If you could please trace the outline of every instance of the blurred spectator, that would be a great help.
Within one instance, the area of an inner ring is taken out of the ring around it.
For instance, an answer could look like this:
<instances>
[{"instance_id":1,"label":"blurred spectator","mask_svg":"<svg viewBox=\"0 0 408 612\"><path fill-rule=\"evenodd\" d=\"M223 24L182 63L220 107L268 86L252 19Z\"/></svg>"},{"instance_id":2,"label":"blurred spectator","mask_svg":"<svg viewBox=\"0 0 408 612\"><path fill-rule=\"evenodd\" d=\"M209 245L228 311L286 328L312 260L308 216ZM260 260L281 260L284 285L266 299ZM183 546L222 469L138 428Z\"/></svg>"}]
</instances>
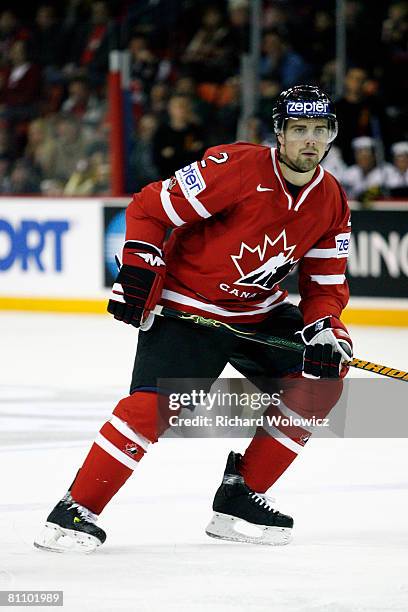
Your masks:
<instances>
[{"instance_id":1,"label":"blurred spectator","mask_svg":"<svg viewBox=\"0 0 408 612\"><path fill-rule=\"evenodd\" d=\"M211 142L207 143L211 145L219 144L220 142L229 143L235 141L237 137L238 124L240 117L241 109L240 105L241 97L240 77L230 77L221 88L217 102L218 109L215 115L215 121L213 127L209 129L208 138Z\"/></svg>"},{"instance_id":2,"label":"blurred spectator","mask_svg":"<svg viewBox=\"0 0 408 612\"><path fill-rule=\"evenodd\" d=\"M228 36L228 44L232 50L234 63L233 68L235 74L239 73L240 58L241 54L249 52L250 25L249 6L249 0L228 0L228 27L229 31Z\"/></svg>"},{"instance_id":3,"label":"blurred spectator","mask_svg":"<svg viewBox=\"0 0 408 612\"><path fill-rule=\"evenodd\" d=\"M9 157L5 155L0 154L0 194L5 194L10 193L11 183L9 175L9 171L11 163Z\"/></svg>"},{"instance_id":4,"label":"blurred spectator","mask_svg":"<svg viewBox=\"0 0 408 612\"><path fill-rule=\"evenodd\" d=\"M284 5L280 5L274 0L265 0L263 8L262 23L263 27L268 30L273 29L277 29L283 31L287 29L287 25L289 17L288 12Z\"/></svg>"},{"instance_id":5,"label":"blurred spectator","mask_svg":"<svg viewBox=\"0 0 408 612\"><path fill-rule=\"evenodd\" d=\"M103 84L108 69L109 39L114 30L114 24L111 20L109 11L108 4L105 0L94 0L90 5L90 15L88 19L83 20L79 16L75 15L71 31L71 41L68 65L66 67L66 71L70 74L79 67L86 73L92 84L97 86Z\"/></svg>"},{"instance_id":6,"label":"blurred spectator","mask_svg":"<svg viewBox=\"0 0 408 612\"><path fill-rule=\"evenodd\" d=\"M88 196L94 194L95 183L96 182L94 169L87 159L79 159L76 164L76 168L69 178L63 189L63 195L70 196Z\"/></svg>"},{"instance_id":7,"label":"blurred spectator","mask_svg":"<svg viewBox=\"0 0 408 612\"><path fill-rule=\"evenodd\" d=\"M200 158L204 151L204 136L202 128L198 123L192 112L191 102L189 98L184 96L176 95L170 98L168 105L168 121L159 125L153 141L154 161L157 167L161 178L165 178L171 176L178 169Z\"/></svg>"},{"instance_id":8,"label":"blurred spectator","mask_svg":"<svg viewBox=\"0 0 408 612\"><path fill-rule=\"evenodd\" d=\"M107 158L106 152L100 151L96 151L86 158L79 159L73 172L66 183L63 190L63 194L67 196L76 196L109 195L110 175L110 170Z\"/></svg>"},{"instance_id":9,"label":"blurred spectator","mask_svg":"<svg viewBox=\"0 0 408 612\"><path fill-rule=\"evenodd\" d=\"M408 4L405 0L401 2L394 2L389 7L387 16L383 23L382 34L382 38L383 42L397 49L403 49L406 44L408 32Z\"/></svg>"},{"instance_id":10,"label":"blurred spectator","mask_svg":"<svg viewBox=\"0 0 408 612\"><path fill-rule=\"evenodd\" d=\"M93 195L104 196L110 196L110 182L111 178L110 173L110 166L106 158L102 157L98 158L94 158L92 163L94 164L95 179Z\"/></svg>"},{"instance_id":11,"label":"blurred spectator","mask_svg":"<svg viewBox=\"0 0 408 612\"><path fill-rule=\"evenodd\" d=\"M0 13L0 62L6 64L9 58L9 53L11 48L15 41L20 40L28 40L31 34L29 29L21 25L20 24L14 12L10 10L5 10Z\"/></svg>"},{"instance_id":12,"label":"blurred spectator","mask_svg":"<svg viewBox=\"0 0 408 612\"><path fill-rule=\"evenodd\" d=\"M367 137L359 137L352 140L352 146L356 163L344 170L342 178L342 184L349 198L366 202L374 198L380 194L381 174L377 165L375 153L375 142L373 138Z\"/></svg>"},{"instance_id":13,"label":"blurred spectator","mask_svg":"<svg viewBox=\"0 0 408 612\"><path fill-rule=\"evenodd\" d=\"M85 156L88 157L92 156L96 154L101 154L107 157L109 153L109 142L110 126L109 122L102 119L94 128L92 135L84 129L83 132L86 136Z\"/></svg>"},{"instance_id":14,"label":"blurred spectator","mask_svg":"<svg viewBox=\"0 0 408 612\"><path fill-rule=\"evenodd\" d=\"M48 197L60 197L64 195L64 186L63 182L56 179L45 179L41 181L40 185L41 195Z\"/></svg>"},{"instance_id":15,"label":"blurred spectator","mask_svg":"<svg viewBox=\"0 0 408 612\"><path fill-rule=\"evenodd\" d=\"M148 105L148 111L152 113L156 116L159 121L165 120L167 117L167 111L169 96L169 88L167 84L163 83L156 83L152 88L150 92L150 99Z\"/></svg>"},{"instance_id":16,"label":"blurred spectator","mask_svg":"<svg viewBox=\"0 0 408 612\"><path fill-rule=\"evenodd\" d=\"M27 108L26 114L30 116L37 108L40 89L40 72L38 66L32 63L29 57L26 41L21 40L17 40L11 46L9 53L10 66L3 76L3 81L0 85L0 102L7 107L8 114L20 110L20 115L24 116L24 109Z\"/></svg>"},{"instance_id":17,"label":"blurred spectator","mask_svg":"<svg viewBox=\"0 0 408 612\"><path fill-rule=\"evenodd\" d=\"M384 194L393 197L408 197L408 141L402 141L393 144L391 148L393 159L392 164L385 164L382 174L382 190Z\"/></svg>"},{"instance_id":18,"label":"blurred spectator","mask_svg":"<svg viewBox=\"0 0 408 612\"><path fill-rule=\"evenodd\" d=\"M333 59L325 63L322 68L320 76L320 84L322 88L329 96L333 98L335 94L336 78L336 61L337 60Z\"/></svg>"},{"instance_id":19,"label":"blurred spectator","mask_svg":"<svg viewBox=\"0 0 408 612\"><path fill-rule=\"evenodd\" d=\"M38 114L41 84L39 67L31 62L28 55L26 41L17 39L10 48L9 57L11 65L0 82L0 115L7 123L9 129L13 131L17 146L20 152L25 144L26 128L26 122Z\"/></svg>"},{"instance_id":20,"label":"blurred spectator","mask_svg":"<svg viewBox=\"0 0 408 612\"><path fill-rule=\"evenodd\" d=\"M326 63L332 60L335 56L335 42L336 38L335 31L335 15L328 10L321 10L323 9L315 11L313 22L313 28L314 34L306 47L308 50L307 60L314 66L318 66Z\"/></svg>"},{"instance_id":21,"label":"blurred spectator","mask_svg":"<svg viewBox=\"0 0 408 612\"><path fill-rule=\"evenodd\" d=\"M61 115L57 118L55 129L56 129L55 146L48 170L48 175L44 178L56 178L61 181L66 182L74 171L78 160L85 158L86 144L83 134L81 125L75 117Z\"/></svg>"},{"instance_id":22,"label":"blurred spectator","mask_svg":"<svg viewBox=\"0 0 408 612\"><path fill-rule=\"evenodd\" d=\"M246 141L256 144L264 144L264 136L263 132L262 123L258 117L253 116L248 118L246 122L244 127L246 134Z\"/></svg>"},{"instance_id":23,"label":"blurred spectator","mask_svg":"<svg viewBox=\"0 0 408 612\"><path fill-rule=\"evenodd\" d=\"M381 59L382 53L380 36L381 34L381 25L384 14L384 3L380 2L366 2L363 0L345 0L345 11L347 42L347 59L349 65L356 65L363 66L371 72L375 73L375 67L378 59Z\"/></svg>"},{"instance_id":24,"label":"blurred spectator","mask_svg":"<svg viewBox=\"0 0 408 612\"><path fill-rule=\"evenodd\" d=\"M138 123L130 160L130 179L131 191L138 191L151 182L159 180L160 176L157 168L154 162L153 147L153 140L158 124L157 118L151 114L145 114Z\"/></svg>"},{"instance_id":25,"label":"blurred spectator","mask_svg":"<svg viewBox=\"0 0 408 612\"><path fill-rule=\"evenodd\" d=\"M11 141L10 133L5 122L0 122L0 156L5 157L11 160L15 158L16 155L12 140Z\"/></svg>"},{"instance_id":26,"label":"blurred spectator","mask_svg":"<svg viewBox=\"0 0 408 612\"><path fill-rule=\"evenodd\" d=\"M9 193L14 195L35 194L40 193L40 182L39 178L35 173L29 163L23 159L18 159L13 166L10 176Z\"/></svg>"},{"instance_id":27,"label":"blurred spectator","mask_svg":"<svg viewBox=\"0 0 408 612\"><path fill-rule=\"evenodd\" d=\"M408 31L408 3L404 1L402 2L394 2L390 4L387 16L383 23L382 30L382 41L381 50L383 55L382 60L383 87L386 94L388 103L396 108L401 104L401 100L406 100L408 96L408 53L407 49ZM405 112L405 127L407 130L407 118ZM397 109L393 109L394 113L399 111Z\"/></svg>"},{"instance_id":28,"label":"blurred spectator","mask_svg":"<svg viewBox=\"0 0 408 612\"><path fill-rule=\"evenodd\" d=\"M68 87L68 96L61 106L61 111L66 114L73 116L82 122L83 126L92 130L101 120L105 111L104 106L102 102L91 89L89 79L85 76L75 76L70 79Z\"/></svg>"},{"instance_id":29,"label":"blurred spectator","mask_svg":"<svg viewBox=\"0 0 408 612\"><path fill-rule=\"evenodd\" d=\"M223 15L220 9L215 6L210 5L204 9L200 26L189 43L182 58L182 62L188 67L198 81L222 82L231 73L230 58L230 49L227 44L228 29L224 21Z\"/></svg>"},{"instance_id":30,"label":"blurred spectator","mask_svg":"<svg viewBox=\"0 0 408 612\"><path fill-rule=\"evenodd\" d=\"M275 105L275 101L281 90L279 82L267 79L262 79L260 82L260 91L259 108L258 113L263 122L269 137L273 136L273 132L272 119L273 109Z\"/></svg>"},{"instance_id":31,"label":"blurred spectator","mask_svg":"<svg viewBox=\"0 0 408 612\"><path fill-rule=\"evenodd\" d=\"M362 136L367 136L385 139L386 136L384 112L378 99L373 95L367 95L367 88L368 76L366 71L360 67L353 67L347 71L344 84L344 91L343 95L336 103L336 108L338 120L341 127L336 142L342 153L343 158L347 165L353 163L353 152L350 144L353 139Z\"/></svg>"},{"instance_id":32,"label":"blurred spectator","mask_svg":"<svg viewBox=\"0 0 408 612\"><path fill-rule=\"evenodd\" d=\"M129 40L129 32L147 35L153 47L162 51L172 50L170 55L180 57L180 50L186 46L186 34L190 33L191 23L189 16L197 11L197 2L174 0L138 0L136 1L123 3L126 8L122 21L121 27L123 40Z\"/></svg>"},{"instance_id":33,"label":"blurred spectator","mask_svg":"<svg viewBox=\"0 0 408 612\"><path fill-rule=\"evenodd\" d=\"M147 37L142 34L134 34L131 38L128 47L130 55L130 85L132 92L132 101L134 106L136 118L140 117L146 105L151 89L155 82L168 80L172 67L171 62L165 59L161 59L152 52Z\"/></svg>"},{"instance_id":34,"label":"blurred spectator","mask_svg":"<svg viewBox=\"0 0 408 612\"><path fill-rule=\"evenodd\" d=\"M54 6L51 4L42 4L37 8L32 37L33 55L37 63L44 68L54 68L55 71L61 64L63 47L65 42L64 37L61 32L61 27L57 19Z\"/></svg>"},{"instance_id":35,"label":"blurred spectator","mask_svg":"<svg viewBox=\"0 0 408 612\"><path fill-rule=\"evenodd\" d=\"M149 93L153 83L157 80L166 80L169 76L171 68L171 63L167 60L161 59L152 52L147 37L141 34L136 34L131 37L128 47L130 54L130 65L131 79L139 82L142 89Z\"/></svg>"},{"instance_id":36,"label":"blurred spectator","mask_svg":"<svg viewBox=\"0 0 408 612\"><path fill-rule=\"evenodd\" d=\"M27 144L25 148L24 157L34 169L39 176L42 177L49 175L52 164L55 151L55 141L52 126L50 121L44 118L38 118L30 122L27 133Z\"/></svg>"},{"instance_id":37,"label":"blurred spectator","mask_svg":"<svg viewBox=\"0 0 408 612\"><path fill-rule=\"evenodd\" d=\"M181 76L174 82L173 89L174 94L178 94L190 97L193 112L202 124L206 124L212 117L214 109L213 105L198 95L198 87L195 78L191 76Z\"/></svg>"},{"instance_id":38,"label":"blurred spectator","mask_svg":"<svg viewBox=\"0 0 408 612\"><path fill-rule=\"evenodd\" d=\"M342 158L341 151L337 146L333 145L330 149L328 154L322 162L322 166L329 172L339 181L342 183L345 171L347 167Z\"/></svg>"},{"instance_id":39,"label":"blurred spectator","mask_svg":"<svg viewBox=\"0 0 408 612\"><path fill-rule=\"evenodd\" d=\"M219 144L221 142L231 142L236 139L238 122L240 117L241 109L240 105L241 99L241 93L240 80L238 76L228 77L222 84L214 83L199 83L197 87L197 94L199 99L204 105L205 113L200 115L201 122L206 124L206 129L207 145ZM201 104L195 104L195 98L193 98L193 108L199 110L197 114L204 109Z\"/></svg>"},{"instance_id":40,"label":"blurred spectator","mask_svg":"<svg viewBox=\"0 0 408 612\"><path fill-rule=\"evenodd\" d=\"M291 50L286 40L276 31L270 31L264 34L262 44L262 56L260 68L260 73L261 77L278 82L283 90L298 83L307 81L309 79L311 72L310 68L299 54Z\"/></svg>"}]
</instances>

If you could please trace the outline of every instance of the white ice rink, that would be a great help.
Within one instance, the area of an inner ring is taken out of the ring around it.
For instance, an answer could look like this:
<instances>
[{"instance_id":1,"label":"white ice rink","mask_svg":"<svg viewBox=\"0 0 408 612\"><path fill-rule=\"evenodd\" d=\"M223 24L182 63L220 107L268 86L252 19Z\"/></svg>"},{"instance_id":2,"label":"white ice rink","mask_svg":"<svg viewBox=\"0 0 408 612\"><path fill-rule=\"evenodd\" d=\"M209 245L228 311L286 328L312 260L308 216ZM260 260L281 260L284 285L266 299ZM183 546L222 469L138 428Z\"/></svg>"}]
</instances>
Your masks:
<instances>
[{"instance_id":1,"label":"white ice rink","mask_svg":"<svg viewBox=\"0 0 408 612\"><path fill-rule=\"evenodd\" d=\"M408 443L407 439L312 439L273 491L281 510L295 516L294 543L284 548L220 542L207 537L203 531L211 515L211 502L222 475L229 449L244 450L246 440L164 440L153 446L128 483L105 510L99 521L108 534L107 543L93 554L83 556L48 554L33 548L32 540L52 506L65 493L101 424L107 419L117 400L127 393L137 335L137 331L103 316L2 314L0 323L0 590L63 589L65 611L209 612L266 610L276 612L379 612L408 610ZM407 370L408 329L355 328L351 328L356 355ZM393 410L392 398L384 410Z\"/></svg>"}]
</instances>

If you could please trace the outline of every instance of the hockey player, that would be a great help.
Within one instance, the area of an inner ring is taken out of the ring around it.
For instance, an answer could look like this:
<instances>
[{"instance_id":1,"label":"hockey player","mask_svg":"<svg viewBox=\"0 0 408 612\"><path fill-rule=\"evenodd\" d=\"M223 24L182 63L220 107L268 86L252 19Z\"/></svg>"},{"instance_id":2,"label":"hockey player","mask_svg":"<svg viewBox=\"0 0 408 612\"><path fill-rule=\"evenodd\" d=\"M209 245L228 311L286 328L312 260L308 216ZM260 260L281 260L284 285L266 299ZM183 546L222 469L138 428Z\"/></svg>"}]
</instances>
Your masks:
<instances>
[{"instance_id":1,"label":"hockey player","mask_svg":"<svg viewBox=\"0 0 408 612\"><path fill-rule=\"evenodd\" d=\"M341 364L352 356L352 342L339 317L349 298L345 272L350 230L350 214L346 198L336 179L319 165L337 134L337 123L333 103L317 86L299 85L279 94L272 120L277 140L277 149L242 142L210 148L201 160L178 170L173 177L150 184L134 196L127 210L126 240L123 250L123 261L107 309L116 319L141 328L129 396L119 401L110 420L103 425L70 489L49 515L43 532L35 541L35 546L53 551L66 549L91 551L105 541L106 533L95 524L98 515L133 472L151 443L156 442L162 430L157 426L158 399L166 394L157 381L168 379L205 378L215 382L228 362L248 378L293 377L336 378L340 385L346 368ZM254 437L243 455L230 452L224 476L213 502L214 516L207 528L208 535L223 539L266 544L286 544L290 539L294 519L279 512L265 494L298 455L311 433L301 428L264 431ZM157 304L292 339L299 331L306 346L303 361L295 353L259 346L216 329L205 328L183 321L149 315ZM300 307L291 304L278 283L298 264ZM301 410L310 400L296 390L277 411ZM338 398L337 392L312 400L325 415ZM238 527L243 521L258 529L259 536L247 536ZM168 228L174 228L167 243L165 238Z\"/></svg>"}]
</instances>

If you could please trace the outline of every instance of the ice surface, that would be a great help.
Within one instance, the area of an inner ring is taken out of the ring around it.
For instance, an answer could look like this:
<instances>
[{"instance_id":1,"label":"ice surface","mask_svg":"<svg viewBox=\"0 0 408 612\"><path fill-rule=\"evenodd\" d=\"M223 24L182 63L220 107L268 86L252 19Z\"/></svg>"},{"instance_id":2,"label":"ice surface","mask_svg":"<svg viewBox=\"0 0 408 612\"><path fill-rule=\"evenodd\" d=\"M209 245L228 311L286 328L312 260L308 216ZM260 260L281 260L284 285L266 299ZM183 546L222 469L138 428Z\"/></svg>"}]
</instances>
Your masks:
<instances>
[{"instance_id":1,"label":"ice surface","mask_svg":"<svg viewBox=\"0 0 408 612\"><path fill-rule=\"evenodd\" d=\"M0 590L21 589L63 589L65 610L73 612L135 610L139 612L195 611L363 612L408 611L408 507L407 440L313 439L272 491L281 509L295 516L294 542L287 547L277 548L218 542L207 537L203 531L211 515L212 497L222 475L227 453L231 447L240 452L246 447L246 440L193 440L167 439L152 447L131 479L101 516L100 523L109 533L106 544L90 556L61 555L41 552L32 547L32 540L47 514L71 482L99 426L108 418L116 401L127 393L137 332L104 316L0 314ZM351 328L357 356L407 370L408 329ZM392 398L384 410L393 410Z\"/></svg>"}]
</instances>

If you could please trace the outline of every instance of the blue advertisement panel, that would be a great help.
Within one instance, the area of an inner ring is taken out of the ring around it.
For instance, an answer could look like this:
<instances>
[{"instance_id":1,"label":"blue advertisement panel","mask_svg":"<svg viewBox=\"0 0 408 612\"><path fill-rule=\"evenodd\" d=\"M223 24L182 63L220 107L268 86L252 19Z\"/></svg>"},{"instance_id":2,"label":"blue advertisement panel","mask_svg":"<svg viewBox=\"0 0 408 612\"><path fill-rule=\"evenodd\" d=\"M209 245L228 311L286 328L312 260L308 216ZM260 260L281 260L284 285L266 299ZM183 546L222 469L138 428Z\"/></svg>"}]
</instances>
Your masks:
<instances>
[{"instance_id":1,"label":"blue advertisement panel","mask_svg":"<svg viewBox=\"0 0 408 612\"><path fill-rule=\"evenodd\" d=\"M124 242L125 232L125 207L104 206L104 279L105 287L111 287L117 274L117 267L115 255L121 256L122 247Z\"/></svg>"}]
</instances>

